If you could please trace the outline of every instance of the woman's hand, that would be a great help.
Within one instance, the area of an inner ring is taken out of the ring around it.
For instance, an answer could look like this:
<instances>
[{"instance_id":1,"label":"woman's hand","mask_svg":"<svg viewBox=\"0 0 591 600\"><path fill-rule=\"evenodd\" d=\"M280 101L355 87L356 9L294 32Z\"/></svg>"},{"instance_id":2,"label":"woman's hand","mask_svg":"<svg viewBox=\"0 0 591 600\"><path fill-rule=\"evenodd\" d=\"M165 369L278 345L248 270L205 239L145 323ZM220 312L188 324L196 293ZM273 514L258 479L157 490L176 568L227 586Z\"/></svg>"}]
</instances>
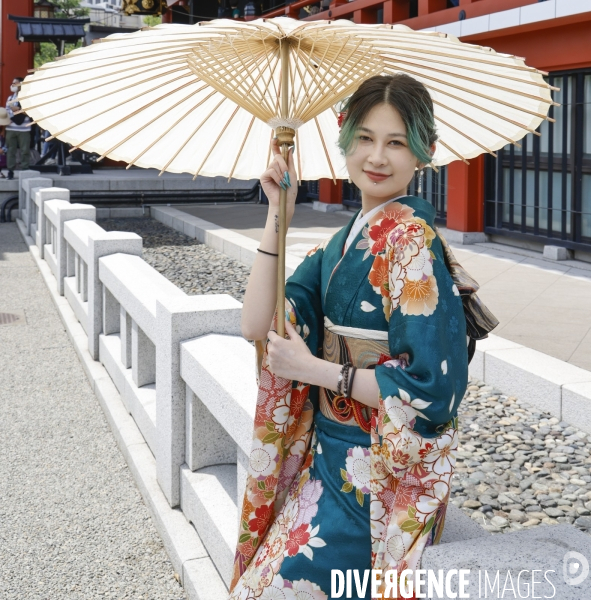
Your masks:
<instances>
[{"instance_id":1,"label":"woman's hand","mask_svg":"<svg viewBox=\"0 0 591 600\"><path fill-rule=\"evenodd\" d=\"M288 165L283 158L276 139L272 139L271 146L273 154L273 159L268 168L260 177L261 185L269 201L270 207L278 208L280 191L282 185L286 185L287 191L287 215L293 215L297 193L297 183L293 153L293 148L290 148L288 155Z\"/></svg>"},{"instance_id":2,"label":"woman's hand","mask_svg":"<svg viewBox=\"0 0 591 600\"><path fill-rule=\"evenodd\" d=\"M309 382L314 361L317 360L311 353L308 347L290 322L286 321L284 326L290 339L282 339L274 330L268 333L267 355L268 365L271 372L278 377L305 382Z\"/></svg>"}]
</instances>

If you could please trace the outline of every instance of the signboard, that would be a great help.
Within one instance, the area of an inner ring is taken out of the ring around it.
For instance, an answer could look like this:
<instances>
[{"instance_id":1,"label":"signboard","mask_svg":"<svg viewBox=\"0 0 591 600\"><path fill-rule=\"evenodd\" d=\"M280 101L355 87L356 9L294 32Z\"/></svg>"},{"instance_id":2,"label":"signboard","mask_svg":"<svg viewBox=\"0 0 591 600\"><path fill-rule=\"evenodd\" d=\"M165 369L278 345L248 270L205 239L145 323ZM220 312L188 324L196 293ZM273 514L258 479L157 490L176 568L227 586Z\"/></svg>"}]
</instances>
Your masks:
<instances>
[{"instance_id":1,"label":"signboard","mask_svg":"<svg viewBox=\"0 0 591 600\"><path fill-rule=\"evenodd\" d=\"M161 15L163 11L163 0L123 0L122 11L128 15L138 14L149 15Z\"/></svg>"}]
</instances>

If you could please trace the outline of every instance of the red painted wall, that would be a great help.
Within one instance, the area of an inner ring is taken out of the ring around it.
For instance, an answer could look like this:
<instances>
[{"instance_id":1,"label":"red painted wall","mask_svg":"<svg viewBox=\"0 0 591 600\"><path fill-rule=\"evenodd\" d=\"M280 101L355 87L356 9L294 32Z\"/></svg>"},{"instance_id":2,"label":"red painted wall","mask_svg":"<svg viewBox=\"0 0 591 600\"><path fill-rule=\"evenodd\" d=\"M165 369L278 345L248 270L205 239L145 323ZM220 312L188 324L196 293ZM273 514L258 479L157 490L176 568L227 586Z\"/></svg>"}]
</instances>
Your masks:
<instances>
[{"instance_id":1,"label":"red painted wall","mask_svg":"<svg viewBox=\"0 0 591 600\"><path fill-rule=\"evenodd\" d=\"M0 9L1 13L0 30L0 106L4 106L7 98L10 93L10 84L15 77L26 77L28 70L34 67L34 44L26 42L20 44L16 38L17 24L7 18L9 14L16 16L34 16L34 0L0 0Z\"/></svg>"}]
</instances>

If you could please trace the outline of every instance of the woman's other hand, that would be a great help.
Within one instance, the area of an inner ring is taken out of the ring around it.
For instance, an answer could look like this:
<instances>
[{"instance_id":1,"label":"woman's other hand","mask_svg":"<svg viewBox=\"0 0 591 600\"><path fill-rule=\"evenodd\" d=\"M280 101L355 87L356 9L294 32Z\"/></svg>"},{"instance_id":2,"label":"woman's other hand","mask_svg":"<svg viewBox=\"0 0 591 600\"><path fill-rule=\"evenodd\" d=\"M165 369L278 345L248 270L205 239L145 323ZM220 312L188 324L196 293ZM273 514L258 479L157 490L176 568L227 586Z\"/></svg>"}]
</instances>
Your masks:
<instances>
[{"instance_id":1,"label":"woman's other hand","mask_svg":"<svg viewBox=\"0 0 591 600\"><path fill-rule=\"evenodd\" d=\"M285 329L290 339L282 339L274 330L268 333L267 355L268 365L271 372L276 376L287 379L307 382L311 374L312 364L316 359L311 353L308 347L291 323L288 321L285 322Z\"/></svg>"},{"instance_id":2,"label":"woman's other hand","mask_svg":"<svg viewBox=\"0 0 591 600\"><path fill-rule=\"evenodd\" d=\"M275 208L279 208L279 198L281 187L285 185L287 192L287 213L289 216L293 215L298 188L297 183L293 153L293 147L289 149L288 158L288 164L282 157L281 152L276 139L272 139L271 146L273 154L273 159L268 168L260 177L261 185L269 201L269 205Z\"/></svg>"}]
</instances>

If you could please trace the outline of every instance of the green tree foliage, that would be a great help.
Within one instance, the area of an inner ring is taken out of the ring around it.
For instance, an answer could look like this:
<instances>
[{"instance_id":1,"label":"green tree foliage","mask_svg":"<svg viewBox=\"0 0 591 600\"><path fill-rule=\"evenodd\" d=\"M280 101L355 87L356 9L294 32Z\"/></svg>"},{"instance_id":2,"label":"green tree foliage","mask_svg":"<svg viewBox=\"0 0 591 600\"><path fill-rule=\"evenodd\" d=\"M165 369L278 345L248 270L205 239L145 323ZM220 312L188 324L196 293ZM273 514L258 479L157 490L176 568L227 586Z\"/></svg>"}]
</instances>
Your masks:
<instances>
[{"instance_id":1,"label":"green tree foliage","mask_svg":"<svg viewBox=\"0 0 591 600\"><path fill-rule=\"evenodd\" d=\"M56 59L58 55L57 47L52 42L42 42L38 45L40 46L38 53L37 51L34 58L34 67L37 68L41 67L44 63L50 62ZM82 46L82 40L81 40L75 44L65 44L64 53L67 54L71 51Z\"/></svg>"},{"instance_id":2,"label":"green tree foliage","mask_svg":"<svg viewBox=\"0 0 591 600\"><path fill-rule=\"evenodd\" d=\"M89 9L80 7L80 0L51 0L56 7L55 14L55 18L74 18L87 16L89 13Z\"/></svg>"},{"instance_id":3,"label":"green tree foliage","mask_svg":"<svg viewBox=\"0 0 591 600\"><path fill-rule=\"evenodd\" d=\"M162 18L161 16L151 15L146 15L143 19L144 24L148 26L153 27L158 25L162 23Z\"/></svg>"}]
</instances>

